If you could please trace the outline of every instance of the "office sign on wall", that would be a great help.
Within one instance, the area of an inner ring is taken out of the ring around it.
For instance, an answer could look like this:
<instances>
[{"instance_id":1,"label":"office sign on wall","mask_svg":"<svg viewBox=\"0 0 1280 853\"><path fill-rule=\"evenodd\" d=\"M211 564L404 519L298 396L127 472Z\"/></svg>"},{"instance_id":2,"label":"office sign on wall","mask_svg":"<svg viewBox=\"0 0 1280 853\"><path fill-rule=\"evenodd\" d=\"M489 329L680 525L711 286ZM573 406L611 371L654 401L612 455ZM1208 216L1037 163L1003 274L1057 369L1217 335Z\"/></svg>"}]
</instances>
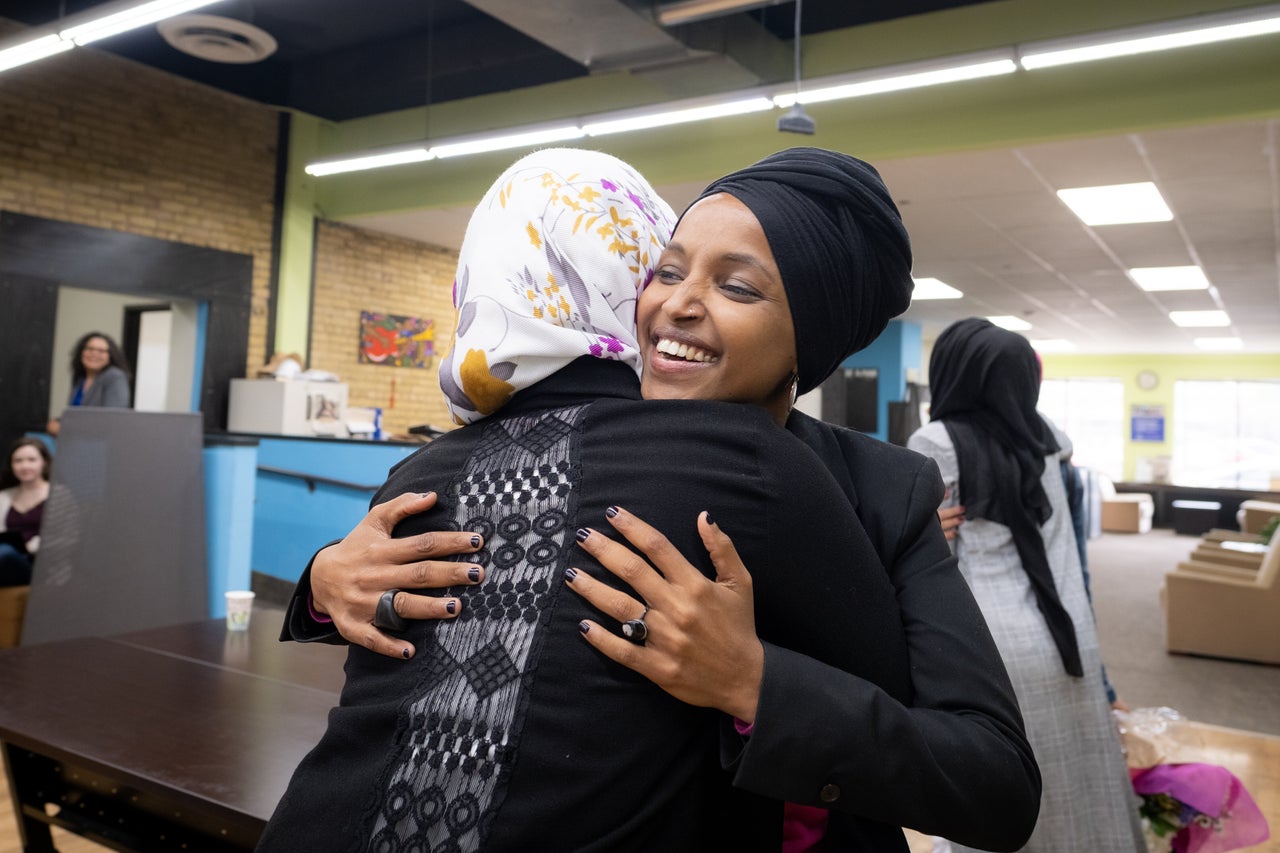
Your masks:
<instances>
[{"instance_id":1,"label":"office sign on wall","mask_svg":"<svg viewBox=\"0 0 1280 853\"><path fill-rule=\"evenodd\" d=\"M1165 427L1164 405L1132 405L1131 410L1131 440L1146 442L1163 442Z\"/></svg>"}]
</instances>

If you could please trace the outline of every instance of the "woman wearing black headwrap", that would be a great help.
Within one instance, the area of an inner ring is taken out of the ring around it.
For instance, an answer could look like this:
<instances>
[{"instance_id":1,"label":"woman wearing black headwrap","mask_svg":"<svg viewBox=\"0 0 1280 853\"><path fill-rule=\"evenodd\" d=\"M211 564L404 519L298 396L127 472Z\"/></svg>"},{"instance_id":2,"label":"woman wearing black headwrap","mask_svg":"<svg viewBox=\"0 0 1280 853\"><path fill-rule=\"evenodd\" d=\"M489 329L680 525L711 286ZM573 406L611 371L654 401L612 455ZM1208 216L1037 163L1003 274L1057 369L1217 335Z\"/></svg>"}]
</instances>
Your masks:
<instances>
[{"instance_id":1,"label":"woman wearing black headwrap","mask_svg":"<svg viewBox=\"0 0 1280 853\"><path fill-rule=\"evenodd\" d=\"M592 625L586 640L689 703L716 707L751 725L748 737L728 734L724 753L737 787L825 812L788 807L789 825L819 836L823 850L905 850L901 825L997 849L1018 849L1035 820L1039 786L1036 769L1026 752L1018 712L1004 705L1008 682L972 596L958 574L936 519L943 488L934 464L919 455L790 410L793 394L815 388L849 355L867 345L909 304L911 251L898 211L875 169L858 159L817 148L785 150L713 183L684 215L638 308L645 398L714 397L759 401L819 456L845 491L896 590L915 695L899 703L862 679L757 639L732 618L751 598L750 580L733 555L717 555L718 583L688 578L683 558L665 549L657 533L623 511L610 522L649 555L663 576L637 566L630 553L595 535L583 544L603 565L615 567L639 595L612 596L576 581L571 585L614 619L626 620L647 606L650 637L641 650ZM741 327L773 327L773 346L749 349L742 344ZM762 648L760 669L738 666L743 643ZM793 358L788 372L778 356Z\"/></svg>"},{"instance_id":2,"label":"woman wearing black headwrap","mask_svg":"<svg viewBox=\"0 0 1280 853\"><path fill-rule=\"evenodd\" d=\"M1044 782L1040 818L1027 851L1142 850L1134 797L1102 684L1095 626L1084 587L1060 462L1071 448L1036 411L1040 381L1036 354L1026 339L977 317L951 324L936 340L929 366L932 421L911 436L908 446L936 460L945 479L954 483L966 512L954 543L960 568L982 609L1013 680Z\"/></svg>"},{"instance_id":3,"label":"woman wearing black headwrap","mask_svg":"<svg viewBox=\"0 0 1280 853\"><path fill-rule=\"evenodd\" d=\"M910 673L910 695L892 694L872 681L767 641L772 601L753 602L751 579L731 549L711 552L719 577L711 583L625 507L607 521L652 558L661 576L606 536L588 535L581 546L632 586L634 595L611 590L580 571L567 583L608 617L583 623L584 641L686 702L722 710L751 732L745 738L726 716L723 757L737 789L763 797L756 806L782 815L781 801L814 808L823 850L904 851L903 826L1001 850L1017 850L1032 830L1039 800L1039 778L1012 690L993 640L944 540L935 512L944 492L935 464L918 454L790 411L796 393L817 387L847 356L871 342L910 303L910 244L891 197L873 167L846 154L799 147L774 154L713 184L682 218L638 307L639 341L644 364L642 392L647 399L717 399L760 405L820 457L853 507L873 554L832 553L831 565L886 574L896 597L902 632L887 632L875 654ZM395 578L412 588L422 553L406 549L402 565L363 565L367 552L338 545L312 563L312 591L331 605L336 627L357 637L367 627L379 586L371 594L351 577ZM647 641L640 647L618 636L616 623L639 618L647 625ZM809 539L831 519L819 513L793 533ZM726 463L716 447L708 447L702 464L716 471ZM764 520L716 517L729 530ZM654 472L666 472L672 460L654 458Z\"/></svg>"}]
</instances>

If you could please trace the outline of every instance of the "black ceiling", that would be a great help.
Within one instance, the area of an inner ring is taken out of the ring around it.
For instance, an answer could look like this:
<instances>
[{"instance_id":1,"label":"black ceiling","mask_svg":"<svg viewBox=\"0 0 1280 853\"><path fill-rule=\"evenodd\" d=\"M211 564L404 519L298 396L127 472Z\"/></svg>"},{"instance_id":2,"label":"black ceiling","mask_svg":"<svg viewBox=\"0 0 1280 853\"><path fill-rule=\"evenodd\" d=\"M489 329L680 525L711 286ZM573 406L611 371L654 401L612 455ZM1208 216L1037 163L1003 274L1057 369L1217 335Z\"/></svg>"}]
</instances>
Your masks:
<instances>
[{"instance_id":1,"label":"black ceiling","mask_svg":"<svg viewBox=\"0 0 1280 853\"><path fill-rule=\"evenodd\" d=\"M278 40L277 53L252 65L225 64L194 58L172 47L150 26L97 43L94 47L264 103L291 108L332 120L342 120L585 76L588 68L460 0L224 0L195 11L252 23ZM802 31L809 34L982 2L976 0L810 0L804 3ZM31 26L44 25L101 4L102 0L0 0L0 16ZM740 14L751 16L779 40L790 40L794 27L795 3L778 3ZM644 0L626 0L634 9L649 10L657 6Z\"/></svg>"}]
</instances>

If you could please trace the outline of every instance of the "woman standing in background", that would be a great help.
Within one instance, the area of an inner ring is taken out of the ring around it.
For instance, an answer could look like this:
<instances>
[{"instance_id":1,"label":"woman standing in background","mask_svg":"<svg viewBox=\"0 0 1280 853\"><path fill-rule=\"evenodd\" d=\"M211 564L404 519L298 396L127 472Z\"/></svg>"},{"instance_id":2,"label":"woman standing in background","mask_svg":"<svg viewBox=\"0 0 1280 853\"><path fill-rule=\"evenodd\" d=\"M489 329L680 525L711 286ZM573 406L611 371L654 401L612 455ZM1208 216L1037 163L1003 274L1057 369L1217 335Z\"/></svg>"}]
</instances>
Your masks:
<instances>
[{"instance_id":1,"label":"woman standing in background","mask_svg":"<svg viewBox=\"0 0 1280 853\"><path fill-rule=\"evenodd\" d=\"M83 335L72 350L72 388L67 406L82 406L126 408L131 407L131 394L129 384L129 369L123 353L117 344L106 334L94 331ZM58 419L51 419L48 425L48 433L57 437L60 425Z\"/></svg>"},{"instance_id":2,"label":"woman standing in background","mask_svg":"<svg viewBox=\"0 0 1280 853\"><path fill-rule=\"evenodd\" d=\"M987 621L1013 683L1043 781L1039 820L1025 851L1060 853L1143 850L1137 805L1104 690L1095 624L1086 591L1060 461L1070 456L1070 443L1037 413L1040 377L1035 353L1027 339L976 317L952 323L937 339L929 365L932 420L911 436L908 447L933 458L964 509L952 543L961 570Z\"/></svg>"}]
</instances>

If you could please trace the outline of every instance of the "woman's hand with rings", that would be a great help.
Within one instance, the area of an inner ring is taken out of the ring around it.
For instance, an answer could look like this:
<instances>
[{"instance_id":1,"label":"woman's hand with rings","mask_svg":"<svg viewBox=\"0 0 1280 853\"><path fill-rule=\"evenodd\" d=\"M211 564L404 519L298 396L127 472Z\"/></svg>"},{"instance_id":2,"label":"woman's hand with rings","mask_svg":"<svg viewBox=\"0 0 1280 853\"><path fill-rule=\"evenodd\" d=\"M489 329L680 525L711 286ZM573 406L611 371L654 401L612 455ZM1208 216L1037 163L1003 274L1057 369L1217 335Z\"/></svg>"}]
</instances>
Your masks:
<instances>
[{"instance_id":1,"label":"woman's hand with rings","mask_svg":"<svg viewBox=\"0 0 1280 853\"><path fill-rule=\"evenodd\" d=\"M475 585L483 581L484 569L476 564L437 559L453 555L473 553L484 545L481 536L468 532L430 532L403 538L392 538L391 533L403 519L427 511L437 503L434 492L423 495L409 493L373 507L361 522L340 542L323 549L313 559L310 577L313 609L332 618L334 627L346 640L387 656L408 659L415 653L411 643L389 635L375 625L379 603L389 591L394 616L404 620L445 619L455 617L462 607L458 598L414 594L400 591L410 589L436 589L459 585ZM390 619L382 618L382 624L394 624Z\"/></svg>"},{"instance_id":2,"label":"woman's hand with rings","mask_svg":"<svg viewBox=\"0 0 1280 853\"><path fill-rule=\"evenodd\" d=\"M704 513L698 518L698 530L716 568L716 580L710 580L674 548L666 537L635 516L614 506L608 512L610 523L658 569L620 544L592 530L579 531L579 545L641 597L642 602L593 578L585 571L570 569L566 575L570 588L604 613L623 624L639 622L645 636L642 643L620 637L590 619L580 624L585 639L604 655L648 678L674 697L693 705L717 708L748 723L754 720L763 672L763 647L755 633L752 581L729 537Z\"/></svg>"}]
</instances>

